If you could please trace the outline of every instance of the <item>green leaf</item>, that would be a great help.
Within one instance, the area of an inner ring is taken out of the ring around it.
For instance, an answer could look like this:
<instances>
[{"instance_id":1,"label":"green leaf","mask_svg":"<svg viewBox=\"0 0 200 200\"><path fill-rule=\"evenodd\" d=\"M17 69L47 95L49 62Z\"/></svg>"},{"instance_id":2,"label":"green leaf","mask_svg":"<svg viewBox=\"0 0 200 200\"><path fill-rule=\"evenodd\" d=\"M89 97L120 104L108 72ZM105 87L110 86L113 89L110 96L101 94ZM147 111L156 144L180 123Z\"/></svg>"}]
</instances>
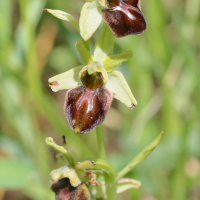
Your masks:
<instances>
[{"instance_id":1,"label":"green leaf","mask_svg":"<svg viewBox=\"0 0 200 200\"><path fill-rule=\"evenodd\" d=\"M84 65L88 65L87 64L94 61L93 58L92 54L86 49L82 41L80 40L78 40L75 45L80 55L82 61Z\"/></svg>"},{"instance_id":2,"label":"green leaf","mask_svg":"<svg viewBox=\"0 0 200 200\"><path fill-rule=\"evenodd\" d=\"M112 54L114 45L114 36L112 32L108 26L104 23L99 34L95 44L94 53L94 59L97 61L102 61L108 56Z\"/></svg>"},{"instance_id":3,"label":"green leaf","mask_svg":"<svg viewBox=\"0 0 200 200\"><path fill-rule=\"evenodd\" d=\"M104 68L105 68L107 72L109 72L113 71L116 66L121 64L121 63L126 61L132 57L132 52L130 51L125 52L121 53L122 54L108 56L102 63Z\"/></svg>"},{"instance_id":4,"label":"green leaf","mask_svg":"<svg viewBox=\"0 0 200 200\"><path fill-rule=\"evenodd\" d=\"M123 169L117 174L116 180L118 180L123 177L131 170L137 165L143 161L156 147L159 143L165 132L164 130L163 132L161 132L159 136L149 145L144 149Z\"/></svg>"},{"instance_id":5,"label":"green leaf","mask_svg":"<svg viewBox=\"0 0 200 200\"><path fill-rule=\"evenodd\" d=\"M102 13L101 6L97 0L95 0L91 2L86 2L83 7L81 11L80 20L80 31L81 37L85 40L86 40L90 39L94 32L96 31L100 24L102 20Z\"/></svg>"},{"instance_id":6,"label":"green leaf","mask_svg":"<svg viewBox=\"0 0 200 200\"><path fill-rule=\"evenodd\" d=\"M132 109L133 108L137 105L137 102L132 93L129 86L124 77L122 73L118 71L115 70L115 71L108 73L108 80L105 86L105 87L113 93L114 97L123 103L127 106Z\"/></svg>"},{"instance_id":7,"label":"green leaf","mask_svg":"<svg viewBox=\"0 0 200 200\"><path fill-rule=\"evenodd\" d=\"M75 26L75 27L79 32L79 24L77 20L71 15L63 11L57 10L47 9L43 9L43 11L46 11L50 13L56 17L62 20L70 22L71 24Z\"/></svg>"},{"instance_id":8,"label":"green leaf","mask_svg":"<svg viewBox=\"0 0 200 200\"><path fill-rule=\"evenodd\" d=\"M53 77L48 80L49 84L50 88L51 86L52 91L56 92L60 90L67 90L75 87L82 84L79 78L79 72L83 67L82 65L77 67L76 67L69 70L65 72L60 74Z\"/></svg>"},{"instance_id":9,"label":"green leaf","mask_svg":"<svg viewBox=\"0 0 200 200\"><path fill-rule=\"evenodd\" d=\"M34 168L32 164L24 160L16 160L0 159L0 188L11 189L21 188L26 186L27 182L34 173Z\"/></svg>"}]
</instances>

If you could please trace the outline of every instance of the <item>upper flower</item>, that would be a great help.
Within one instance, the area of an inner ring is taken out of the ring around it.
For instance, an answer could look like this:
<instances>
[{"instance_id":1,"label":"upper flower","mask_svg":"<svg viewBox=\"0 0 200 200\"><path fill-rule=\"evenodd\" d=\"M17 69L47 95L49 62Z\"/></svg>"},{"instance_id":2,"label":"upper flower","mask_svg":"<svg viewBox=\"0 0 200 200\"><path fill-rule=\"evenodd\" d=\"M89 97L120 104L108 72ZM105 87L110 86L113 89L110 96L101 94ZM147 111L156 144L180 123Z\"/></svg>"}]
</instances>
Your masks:
<instances>
[{"instance_id":1,"label":"upper flower","mask_svg":"<svg viewBox=\"0 0 200 200\"><path fill-rule=\"evenodd\" d=\"M99 2L96 0L85 3L82 9L80 19L80 33L84 40L88 40L96 30L100 24L103 18L107 25L109 26L115 37L123 37L127 35L134 34L139 34L145 31L147 27L146 21L144 16L140 8L139 4L139 0L99 0Z\"/></svg>"},{"instance_id":2,"label":"upper flower","mask_svg":"<svg viewBox=\"0 0 200 200\"><path fill-rule=\"evenodd\" d=\"M93 34L97 29L101 23L103 19L110 28L113 33L116 37L121 37L132 34L139 34L145 31L147 27L146 21L144 16L140 8L139 0L90 0L85 3L82 8L79 23L75 19L74 17L69 14L59 10L43 9L43 11L46 11L63 20L69 21L70 23L74 25L79 32L83 39L86 40L90 39Z\"/></svg>"}]
</instances>

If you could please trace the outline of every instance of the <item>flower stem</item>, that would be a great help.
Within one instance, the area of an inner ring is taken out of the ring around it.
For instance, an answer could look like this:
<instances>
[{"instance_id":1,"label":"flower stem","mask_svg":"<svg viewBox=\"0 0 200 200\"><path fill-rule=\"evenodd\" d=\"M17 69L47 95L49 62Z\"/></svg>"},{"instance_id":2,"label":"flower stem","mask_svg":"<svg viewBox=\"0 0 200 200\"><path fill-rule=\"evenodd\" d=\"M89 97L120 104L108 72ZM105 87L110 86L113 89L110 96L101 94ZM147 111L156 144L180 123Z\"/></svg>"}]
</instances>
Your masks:
<instances>
[{"instance_id":1,"label":"flower stem","mask_svg":"<svg viewBox=\"0 0 200 200\"><path fill-rule=\"evenodd\" d=\"M49 137L48 136L45 140L46 144L52 147L56 150L64 154L64 155L68 161L70 165L74 166L77 162L76 158L69 152L67 150L64 146L57 145L54 141L53 138Z\"/></svg>"},{"instance_id":2,"label":"flower stem","mask_svg":"<svg viewBox=\"0 0 200 200\"><path fill-rule=\"evenodd\" d=\"M104 172L104 176L106 185L106 189L107 199L110 200L115 200L116 198L115 199L116 193L116 184L115 179L115 177L113 181L113 177L110 174L110 172ZM103 136L103 128L101 123L96 129L96 135L97 139L98 151L100 159L106 160L106 156L105 152ZM114 173L115 175L115 170Z\"/></svg>"},{"instance_id":3,"label":"flower stem","mask_svg":"<svg viewBox=\"0 0 200 200\"><path fill-rule=\"evenodd\" d=\"M96 130L97 144L98 148L98 152L100 159L106 160L106 156L105 149L104 145L103 132L102 124L98 125L100 126L97 126Z\"/></svg>"}]
</instances>

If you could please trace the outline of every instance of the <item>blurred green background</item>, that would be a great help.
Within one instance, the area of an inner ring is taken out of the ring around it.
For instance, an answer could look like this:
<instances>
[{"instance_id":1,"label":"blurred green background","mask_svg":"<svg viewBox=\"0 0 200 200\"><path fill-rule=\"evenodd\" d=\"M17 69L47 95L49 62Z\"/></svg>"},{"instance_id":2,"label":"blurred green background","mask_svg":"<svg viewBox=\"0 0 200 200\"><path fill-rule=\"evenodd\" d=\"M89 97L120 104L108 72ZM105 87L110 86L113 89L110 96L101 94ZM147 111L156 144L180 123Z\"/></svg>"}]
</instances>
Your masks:
<instances>
[{"instance_id":1,"label":"blurred green background","mask_svg":"<svg viewBox=\"0 0 200 200\"><path fill-rule=\"evenodd\" d=\"M142 181L142 187L138 190L133 189L118 196L118 200L200 200L200 194L200 58L200 0L194 0L142 0L141 6L148 22L148 30L140 36L130 36L115 40L115 54L129 50L133 51L133 57L126 63L117 67L125 76L138 102L138 106L132 111L119 102L114 100L104 123L104 130L106 149L108 160L114 167L118 171L124 167L131 159L157 136L162 130L166 130L164 137L154 152L143 162L132 170L127 176ZM59 166L55 159L56 152L44 144L45 137L52 136L57 143L62 144L61 136L65 134L69 150L74 151L79 159L93 158L97 156L96 137L94 131L85 135L77 136L71 131L63 112L63 107L66 90L54 93L48 87L48 78L65 71L80 64L80 59L75 48L75 43L80 37L74 27L67 23L57 19L47 13L42 13L41 8L60 9L73 15L78 21L80 10L84 2L83 0L0 0L0 118L0 200L54 200L54 195L49 188L49 172ZM98 34L97 32L91 40L91 48Z\"/></svg>"}]
</instances>

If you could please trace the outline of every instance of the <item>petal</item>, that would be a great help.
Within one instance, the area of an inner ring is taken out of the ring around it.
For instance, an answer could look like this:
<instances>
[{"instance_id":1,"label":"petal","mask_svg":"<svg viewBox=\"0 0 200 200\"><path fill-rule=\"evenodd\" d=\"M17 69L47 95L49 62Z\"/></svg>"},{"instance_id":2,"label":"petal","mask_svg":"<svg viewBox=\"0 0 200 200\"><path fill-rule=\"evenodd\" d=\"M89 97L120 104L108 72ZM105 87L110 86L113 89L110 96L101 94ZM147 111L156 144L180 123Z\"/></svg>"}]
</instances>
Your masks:
<instances>
[{"instance_id":1,"label":"petal","mask_svg":"<svg viewBox=\"0 0 200 200\"><path fill-rule=\"evenodd\" d=\"M108 73L108 80L105 86L109 91L113 93L113 97L117 99L123 103L127 106L132 109L132 108L136 107L137 103L137 102L132 93L129 86L121 72L117 71L112 71L114 72Z\"/></svg>"},{"instance_id":2,"label":"petal","mask_svg":"<svg viewBox=\"0 0 200 200\"><path fill-rule=\"evenodd\" d=\"M109 56L102 62L103 66L107 72L110 72L114 70L116 66L121 64L121 63L126 61L132 57L132 53L131 51L127 51L117 55L113 55Z\"/></svg>"},{"instance_id":3,"label":"petal","mask_svg":"<svg viewBox=\"0 0 200 200\"><path fill-rule=\"evenodd\" d=\"M75 132L76 133L86 133L90 131L100 124L104 119L107 112L111 104L112 100L112 96L110 92L106 89L98 88L95 90L86 90L83 86L79 86L75 88L68 91L66 95L66 100L65 105L64 107L66 116L69 122L70 126Z\"/></svg>"},{"instance_id":4,"label":"petal","mask_svg":"<svg viewBox=\"0 0 200 200\"><path fill-rule=\"evenodd\" d=\"M114 0L116 1L109 1L108 0L109 4L108 8L103 10L103 18L108 25L109 26L116 37L121 37L132 34L139 34L145 31L147 27L146 21L144 16L142 12L139 7L139 2L135 0L127 0L119 1Z\"/></svg>"},{"instance_id":5,"label":"petal","mask_svg":"<svg viewBox=\"0 0 200 200\"><path fill-rule=\"evenodd\" d=\"M59 91L60 90L70 89L82 84L79 78L79 73L83 66L79 66L74 68L68 71L61 74L57 75L53 77L48 80L50 88L55 92Z\"/></svg>"}]
</instances>

